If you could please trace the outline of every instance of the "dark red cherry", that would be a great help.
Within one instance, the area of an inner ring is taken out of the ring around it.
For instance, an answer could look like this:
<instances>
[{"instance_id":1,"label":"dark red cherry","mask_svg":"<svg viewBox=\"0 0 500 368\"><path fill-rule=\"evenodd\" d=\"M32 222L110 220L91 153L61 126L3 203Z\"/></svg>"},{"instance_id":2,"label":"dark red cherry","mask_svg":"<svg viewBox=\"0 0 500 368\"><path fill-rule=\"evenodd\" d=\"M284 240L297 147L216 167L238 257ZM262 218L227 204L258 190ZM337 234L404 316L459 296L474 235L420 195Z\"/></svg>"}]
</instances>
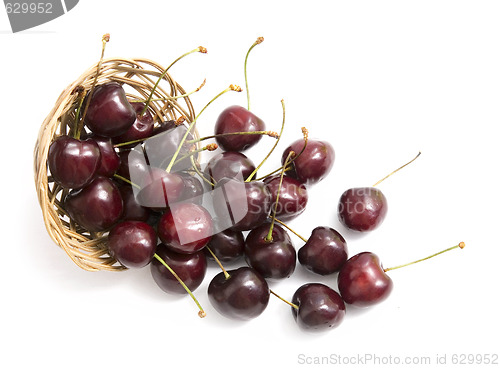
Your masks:
<instances>
[{"instance_id":1,"label":"dark red cherry","mask_svg":"<svg viewBox=\"0 0 500 368\"><path fill-rule=\"evenodd\" d=\"M95 141L98 145L100 150L100 159L97 174L103 176L111 177L115 174L118 169L120 165L120 158L114 148L111 138L103 137L99 136L91 135L91 139Z\"/></svg>"},{"instance_id":2,"label":"dark red cherry","mask_svg":"<svg viewBox=\"0 0 500 368\"><path fill-rule=\"evenodd\" d=\"M136 102L131 102L131 104L134 109L136 113L136 118L134 122L130 128L124 133L118 136L113 138L113 143L124 143L139 140L145 139L149 137L153 134L154 124L153 118L150 112L147 109L144 114L141 115L145 105L144 103ZM140 143L138 142L122 147L132 147Z\"/></svg>"},{"instance_id":3,"label":"dark red cherry","mask_svg":"<svg viewBox=\"0 0 500 368\"><path fill-rule=\"evenodd\" d=\"M150 170L149 165L145 158L142 146L137 146L132 149L128 149L117 152L120 159L120 164L118 168L116 173L121 176L125 178L140 182L145 174Z\"/></svg>"},{"instance_id":4,"label":"dark red cherry","mask_svg":"<svg viewBox=\"0 0 500 368\"><path fill-rule=\"evenodd\" d=\"M273 212L275 207L276 213L276 218L282 221L289 221L297 217L305 210L308 200L308 195L306 186L297 180L291 177L283 176L282 184L280 189L280 175L275 175L265 179L264 182L272 195L272 206L271 211ZM276 203L277 195L279 189L279 196L277 206Z\"/></svg>"},{"instance_id":5,"label":"dark red cherry","mask_svg":"<svg viewBox=\"0 0 500 368\"><path fill-rule=\"evenodd\" d=\"M251 112L245 108L240 106L231 106L222 111L222 112L218 117L214 129L214 134L217 135L228 133L242 132L263 131L265 130L265 125L263 121ZM221 148L225 151L244 151L258 143L262 136L257 134L251 135L234 135L220 136L216 137L216 141Z\"/></svg>"},{"instance_id":6,"label":"dark red cherry","mask_svg":"<svg viewBox=\"0 0 500 368\"><path fill-rule=\"evenodd\" d=\"M291 302L298 307L298 310L292 306L292 313L299 327L305 330L317 332L328 330L335 328L343 321L346 311L345 303L337 292L324 284L316 283L308 283L298 288L294 294Z\"/></svg>"},{"instance_id":7,"label":"dark red cherry","mask_svg":"<svg viewBox=\"0 0 500 368\"><path fill-rule=\"evenodd\" d=\"M156 253L178 276L192 292L200 286L205 276L207 268L207 262L206 257L203 252L198 252L191 254L182 254L174 252L168 249L164 244L161 243L157 246ZM187 294L186 290L165 266L157 259L153 258L150 268L152 276L157 285L164 291L168 293L183 294Z\"/></svg>"},{"instance_id":8,"label":"dark red cherry","mask_svg":"<svg viewBox=\"0 0 500 368\"><path fill-rule=\"evenodd\" d=\"M118 261L119 263L128 268L140 268L145 266L151 262L155 253L157 242L157 236L154 228L144 222L138 221L124 221L113 227L109 233L108 240L108 246L110 255Z\"/></svg>"},{"instance_id":9,"label":"dark red cherry","mask_svg":"<svg viewBox=\"0 0 500 368\"><path fill-rule=\"evenodd\" d=\"M135 197L134 191L130 185L126 185L119 186L120 193L122 197L124 206L122 215L121 220L124 221L128 220L143 221L145 222L148 221L151 215L151 209L141 206L137 201Z\"/></svg>"},{"instance_id":10,"label":"dark red cherry","mask_svg":"<svg viewBox=\"0 0 500 368\"><path fill-rule=\"evenodd\" d=\"M260 315L266 308L268 304L270 295L269 287L265 279L254 270L248 267L242 267L235 270L228 271L229 277L228 279L222 271L213 278L208 287L208 294L209 300L213 307L221 314L228 318L240 320L250 320Z\"/></svg>"},{"instance_id":11,"label":"dark red cherry","mask_svg":"<svg viewBox=\"0 0 500 368\"><path fill-rule=\"evenodd\" d=\"M48 165L52 179L60 185L66 188L80 188L89 183L95 177L100 161L100 152L99 147L95 141L91 140L87 140L81 141L66 135L64 135L55 139L50 145L48 155Z\"/></svg>"},{"instance_id":12,"label":"dark red cherry","mask_svg":"<svg viewBox=\"0 0 500 368\"><path fill-rule=\"evenodd\" d=\"M340 222L344 224L349 229L362 232L374 230L382 223L386 215L388 207L386 198L380 190L374 187L364 187L362 188L352 188L344 192L339 200L338 209L338 214Z\"/></svg>"},{"instance_id":13,"label":"dark red cherry","mask_svg":"<svg viewBox=\"0 0 500 368\"><path fill-rule=\"evenodd\" d=\"M200 205L203 203L205 190L203 185L197 177L186 172L176 172L183 180L184 185L182 193L178 201L181 202L185 201L193 203Z\"/></svg>"},{"instance_id":14,"label":"dark red cherry","mask_svg":"<svg viewBox=\"0 0 500 368\"><path fill-rule=\"evenodd\" d=\"M266 279L282 279L287 278L294 272L296 264L296 251L288 234L283 228L275 224L272 231L272 240L268 241L266 238L269 232L271 224L265 223L249 232L245 241L244 256L248 265L254 269Z\"/></svg>"},{"instance_id":15,"label":"dark red cherry","mask_svg":"<svg viewBox=\"0 0 500 368\"><path fill-rule=\"evenodd\" d=\"M144 173L142 178L138 178L140 188L136 193L137 202L144 207L149 207L157 210L164 209L179 200L184 189L184 181L180 176L174 173L169 173L162 169L153 167L149 167L148 171ZM134 183L134 176L131 172L131 179Z\"/></svg>"},{"instance_id":16,"label":"dark red cherry","mask_svg":"<svg viewBox=\"0 0 500 368\"><path fill-rule=\"evenodd\" d=\"M224 177L229 178L234 178L243 181L255 170L255 164L246 156L239 152L229 152L220 153L212 157L208 162L205 168L204 173L206 178L215 184Z\"/></svg>"},{"instance_id":17,"label":"dark red cherry","mask_svg":"<svg viewBox=\"0 0 500 368\"><path fill-rule=\"evenodd\" d=\"M271 194L263 182L256 181L246 182L242 182L236 179L223 178L218 182L213 191L213 201L214 209L222 228L231 228L237 231L243 231L250 230L260 225L265 222L269 214L271 206Z\"/></svg>"},{"instance_id":18,"label":"dark red cherry","mask_svg":"<svg viewBox=\"0 0 500 368\"><path fill-rule=\"evenodd\" d=\"M322 275L327 275L332 274L340 270L340 269L347 260L348 256L346 242L342 235L332 228L326 227L315 227L305 245L300 248L298 252L298 260L305 268L314 273Z\"/></svg>"},{"instance_id":19,"label":"dark red cherry","mask_svg":"<svg viewBox=\"0 0 500 368\"><path fill-rule=\"evenodd\" d=\"M239 259L243 256L245 240L242 232L229 229L227 229L212 236L207 246L215 255L220 262L227 263L235 261ZM205 248L204 250L207 257L213 259L211 253Z\"/></svg>"},{"instance_id":20,"label":"dark red cherry","mask_svg":"<svg viewBox=\"0 0 500 368\"><path fill-rule=\"evenodd\" d=\"M80 189L71 191L64 201L64 208L72 220L90 232L98 232L108 230L120 219L123 209L123 201L118 188L111 179L105 177L97 176L91 183Z\"/></svg>"},{"instance_id":21,"label":"dark red cherry","mask_svg":"<svg viewBox=\"0 0 500 368\"><path fill-rule=\"evenodd\" d=\"M108 137L114 137L125 133L132 125L136 119L136 113L134 109L127 99L125 91L119 83L115 82L111 82L104 84L95 87L85 118L85 122L88 128L97 135Z\"/></svg>"},{"instance_id":22,"label":"dark red cherry","mask_svg":"<svg viewBox=\"0 0 500 368\"><path fill-rule=\"evenodd\" d=\"M197 252L203 249L209 241L213 231L213 225L211 215L204 207L188 202L183 202L171 206L164 214L161 218L158 224L158 235L161 240L169 249L179 253L190 254Z\"/></svg>"},{"instance_id":23,"label":"dark red cherry","mask_svg":"<svg viewBox=\"0 0 500 368\"><path fill-rule=\"evenodd\" d=\"M144 150L148 161L151 166L165 169L169 164L174 154L178 148L187 130L186 126L182 124L177 126L174 121L167 121L154 128L153 135L144 142ZM184 159L173 166L172 171L180 171L190 168L192 164L190 159ZM195 144L184 143L178 154L176 161L189 153L191 148L195 148ZM195 136L190 132L185 140L192 140ZM197 154L193 156L195 160L198 158Z\"/></svg>"},{"instance_id":24,"label":"dark red cherry","mask_svg":"<svg viewBox=\"0 0 500 368\"><path fill-rule=\"evenodd\" d=\"M379 303L387 298L391 292L393 287L393 283L382 267L378 256L370 252L362 252L351 257L342 267L338 275L338 285L341 296L346 303L361 307L367 307Z\"/></svg>"},{"instance_id":25,"label":"dark red cherry","mask_svg":"<svg viewBox=\"0 0 500 368\"><path fill-rule=\"evenodd\" d=\"M304 140L301 139L294 142L288 147L285 150L282 156L282 166L292 149L299 156L292 162L292 170L286 171L286 175L294 178L307 185L312 185L324 179L332 169L335 157L334 149L328 142L319 140L309 139L305 150L299 155L305 145Z\"/></svg>"}]
</instances>

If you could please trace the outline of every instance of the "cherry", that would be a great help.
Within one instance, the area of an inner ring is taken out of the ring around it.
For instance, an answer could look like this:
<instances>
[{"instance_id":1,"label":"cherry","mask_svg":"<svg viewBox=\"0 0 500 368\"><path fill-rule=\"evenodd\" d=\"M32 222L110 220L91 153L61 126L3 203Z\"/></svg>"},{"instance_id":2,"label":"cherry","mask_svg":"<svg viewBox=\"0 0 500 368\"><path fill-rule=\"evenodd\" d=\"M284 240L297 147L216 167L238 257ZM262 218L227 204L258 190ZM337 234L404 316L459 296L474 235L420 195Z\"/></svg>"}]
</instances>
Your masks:
<instances>
[{"instance_id":1,"label":"cherry","mask_svg":"<svg viewBox=\"0 0 500 368\"><path fill-rule=\"evenodd\" d=\"M118 169L120 165L120 158L114 149L113 144L110 138L92 135L91 138L98 144L100 151L100 159L97 174L103 176L111 177L115 174Z\"/></svg>"},{"instance_id":2,"label":"cherry","mask_svg":"<svg viewBox=\"0 0 500 368\"><path fill-rule=\"evenodd\" d=\"M141 206L136 200L134 192L131 186L127 185L122 185L118 187L123 201L123 213L121 219L123 221L129 220L142 221L146 222L150 219L151 213L151 209Z\"/></svg>"},{"instance_id":3,"label":"cherry","mask_svg":"<svg viewBox=\"0 0 500 368\"><path fill-rule=\"evenodd\" d=\"M182 202L186 201L200 205L203 203L204 195L204 189L203 185L197 177L186 172L175 172L183 179L184 186L180 197L177 201Z\"/></svg>"},{"instance_id":4,"label":"cherry","mask_svg":"<svg viewBox=\"0 0 500 368\"><path fill-rule=\"evenodd\" d=\"M127 99L125 91L119 83L115 82L110 82L96 86L91 97L85 117L85 123L90 130L98 135L108 137L114 137L123 134L132 126L136 119L136 113L133 107Z\"/></svg>"},{"instance_id":5,"label":"cherry","mask_svg":"<svg viewBox=\"0 0 500 368\"><path fill-rule=\"evenodd\" d=\"M207 247L212 251L217 259L223 263L227 263L235 261L242 257L244 252L245 240L242 231L236 231L229 229L213 234L206 248L204 248L206 255L210 258L214 258L208 250Z\"/></svg>"},{"instance_id":6,"label":"cherry","mask_svg":"<svg viewBox=\"0 0 500 368\"><path fill-rule=\"evenodd\" d=\"M346 303L361 307L367 307L381 302L387 298L391 292L393 287L393 283L391 278L385 272L400 268L420 262L456 248L463 249L466 245L462 242L457 245L422 259L398 266L384 269L381 265L379 258L376 254L369 252L362 252L350 258L342 267L338 275L338 288L343 299Z\"/></svg>"},{"instance_id":7,"label":"cherry","mask_svg":"<svg viewBox=\"0 0 500 368\"><path fill-rule=\"evenodd\" d=\"M99 164L101 155L98 144L93 140L89 139L81 141L66 135L62 135L55 139L50 145L48 155L48 165L52 179L58 184L66 188L80 188L86 185L95 177Z\"/></svg>"},{"instance_id":8,"label":"cherry","mask_svg":"<svg viewBox=\"0 0 500 368\"><path fill-rule=\"evenodd\" d=\"M247 179L254 171L256 169L254 163L245 155L239 152L222 152L212 157L207 164L204 171L205 177L214 184L223 178L235 178L242 181Z\"/></svg>"},{"instance_id":9,"label":"cherry","mask_svg":"<svg viewBox=\"0 0 500 368\"><path fill-rule=\"evenodd\" d=\"M132 149L128 149L117 152L120 159L120 163L116 173L120 176L124 178L131 179L131 176L133 176L135 180L140 179L150 170L149 165L146 160L141 146L137 146Z\"/></svg>"},{"instance_id":10,"label":"cherry","mask_svg":"<svg viewBox=\"0 0 500 368\"><path fill-rule=\"evenodd\" d=\"M387 200L383 193L374 187L415 160L420 156L420 151L416 157L404 165L400 167L376 183L371 187L366 187L352 188L345 191L339 199L338 208L338 216L341 223L351 230L362 232L371 231L379 227L385 218L388 211Z\"/></svg>"},{"instance_id":11,"label":"cherry","mask_svg":"<svg viewBox=\"0 0 500 368\"><path fill-rule=\"evenodd\" d=\"M288 147L285 150L282 156L282 165L291 150L298 154L291 165L292 169L286 172L286 176L290 176L307 185L311 185L317 183L325 178L332 169L335 158L335 153L333 148L328 142L319 140L308 139L305 149L301 151L306 143L301 139L294 142Z\"/></svg>"},{"instance_id":12,"label":"cherry","mask_svg":"<svg viewBox=\"0 0 500 368\"><path fill-rule=\"evenodd\" d=\"M162 169L153 167L149 167L149 169L142 178L137 178L137 180L141 180L139 185L140 189L137 191L136 198L138 203L143 206L152 208L157 210L165 208L179 200L184 189L184 182L181 176L174 173L169 173ZM134 173L131 171L131 178L132 182L135 182Z\"/></svg>"},{"instance_id":13,"label":"cherry","mask_svg":"<svg viewBox=\"0 0 500 368\"><path fill-rule=\"evenodd\" d=\"M332 228L320 226L313 229L311 235L304 246L301 247L298 252L298 260L305 268L314 273L322 275L327 275L332 274L340 270L340 269L347 260L348 256L346 242L342 235Z\"/></svg>"},{"instance_id":14,"label":"cherry","mask_svg":"<svg viewBox=\"0 0 500 368\"><path fill-rule=\"evenodd\" d=\"M138 142L125 145L120 145L120 147L133 147L141 141L149 137L153 134L154 125L154 121L152 115L147 109L143 115L142 112L144 110L145 104L138 102L130 102L136 113L136 118L134 122L126 132L120 135L113 138L113 143L117 144L121 144L129 142Z\"/></svg>"},{"instance_id":15,"label":"cherry","mask_svg":"<svg viewBox=\"0 0 500 368\"><path fill-rule=\"evenodd\" d=\"M276 218L282 221L289 221L297 217L305 210L308 200L308 195L306 186L294 178L288 177L283 177L279 194L279 198L277 203L275 203L277 199L278 189L280 185L280 175L275 175L264 179L264 182L271 193L273 205L276 209Z\"/></svg>"},{"instance_id":16,"label":"cherry","mask_svg":"<svg viewBox=\"0 0 500 368\"><path fill-rule=\"evenodd\" d=\"M336 327L343 321L346 311L345 303L337 292L324 284L316 283L308 283L298 288L292 298L292 302L296 307L291 308L293 316L300 328L310 331L322 331L332 329Z\"/></svg>"},{"instance_id":17,"label":"cherry","mask_svg":"<svg viewBox=\"0 0 500 368\"><path fill-rule=\"evenodd\" d=\"M154 256L157 243L157 236L155 230L151 226L144 222L138 221L123 221L112 228L108 236L108 246L110 255L127 268L140 268L145 266L150 263Z\"/></svg>"},{"instance_id":18,"label":"cherry","mask_svg":"<svg viewBox=\"0 0 500 368\"><path fill-rule=\"evenodd\" d=\"M340 198L338 206L338 214L340 222L350 229L361 232L370 231L374 230L382 223L386 216L388 208L387 200L383 193L378 188L370 187L362 187L358 188L352 188L345 191Z\"/></svg>"},{"instance_id":19,"label":"cherry","mask_svg":"<svg viewBox=\"0 0 500 368\"><path fill-rule=\"evenodd\" d=\"M296 264L296 251L287 232L278 225L274 225L271 231L272 236L269 241L267 237L270 233L271 224L266 223L250 231L245 241L244 255L248 265L254 269L266 279L282 279L287 278L294 272Z\"/></svg>"},{"instance_id":20,"label":"cherry","mask_svg":"<svg viewBox=\"0 0 500 368\"><path fill-rule=\"evenodd\" d=\"M216 185L213 192L213 203L215 212L225 228L232 228L233 230L242 231L250 230L260 225L266 221L271 207L271 194L263 182L254 181L248 182L242 182L233 178L223 178Z\"/></svg>"},{"instance_id":21,"label":"cherry","mask_svg":"<svg viewBox=\"0 0 500 368\"><path fill-rule=\"evenodd\" d=\"M213 307L221 314L229 318L241 320L250 320L260 315L266 308L269 302L270 292L269 287L265 279L253 269L248 267L240 267L240 268L217 274L211 281L208 287L208 294L209 300Z\"/></svg>"},{"instance_id":22,"label":"cherry","mask_svg":"<svg viewBox=\"0 0 500 368\"><path fill-rule=\"evenodd\" d=\"M161 243L157 246L156 253L164 262L168 264L191 291L196 290L201 284L205 276L207 268L207 261L204 252L198 252L191 254L181 254L170 250L163 244ZM173 275L171 271L166 268L158 259L154 258L151 263L150 268L152 276L157 285L164 291L168 293L183 294L187 293L185 289Z\"/></svg>"},{"instance_id":23,"label":"cherry","mask_svg":"<svg viewBox=\"0 0 500 368\"><path fill-rule=\"evenodd\" d=\"M218 135L237 132L265 131L265 123L253 113L243 107L234 105L227 108L221 112L216 121L213 134ZM226 151L245 151L259 142L263 135L255 134L257 135L235 135L217 136L216 141L221 148Z\"/></svg>"},{"instance_id":24,"label":"cherry","mask_svg":"<svg viewBox=\"0 0 500 368\"><path fill-rule=\"evenodd\" d=\"M105 177L97 176L91 183L80 189L71 191L64 200L63 206L72 220L90 232L98 232L110 229L120 218L123 210L123 202L118 188L111 179Z\"/></svg>"},{"instance_id":25,"label":"cherry","mask_svg":"<svg viewBox=\"0 0 500 368\"><path fill-rule=\"evenodd\" d=\"M183 202L171 206L164 214L161 218L158 224L158 235L162 242L170 249L180 253L191 254L199 251L203 249L209 241L213 231L213 227L211 215L204 207L188 202Z\"/></svg>"}]
</instances>

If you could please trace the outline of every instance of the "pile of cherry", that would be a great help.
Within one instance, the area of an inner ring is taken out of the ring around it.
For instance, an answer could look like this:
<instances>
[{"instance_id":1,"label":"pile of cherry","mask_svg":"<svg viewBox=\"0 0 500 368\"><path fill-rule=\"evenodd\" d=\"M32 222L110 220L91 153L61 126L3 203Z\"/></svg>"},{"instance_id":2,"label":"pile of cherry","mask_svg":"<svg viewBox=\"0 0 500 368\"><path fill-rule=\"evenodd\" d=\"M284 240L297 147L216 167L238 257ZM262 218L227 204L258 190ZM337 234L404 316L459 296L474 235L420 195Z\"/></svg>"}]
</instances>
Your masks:
<instances>
[{"instance_id":1,"label":"pile of cherry","mask_svg":"<svg viewBox=\"0 0 500 368\"><path fill-rule=\"evenodd\" d=\"M52 180L69 191L61 205L69 217L83 232L107 234L109 254L126 268L150 267L153 278L159 287L167 293L189 293L200 307L200 316L206 315L192 293L201 285L207 271L207 259L216 261L223 270L209 282L208 297L215 310L228 317L236 319L250 319L259 316L267 307L272 292L267 281L289 278L295 270L297 261L309 271L321 275L338 274L338 292L325 284L309 283L299 287L288 303L299 326L309 330L331 329L339 325L345 316L346 304L364 307L378 303L388 297L394 285L375 254L366 251L349 258L345 240L339 232L327 226L316 227L297 252L288 234L291 229L284 223L304 213L310 188L327 176L334 164L334 150L328 142L308 138L304 129L304 138L291 143L282 153L282 167L257 180L258 167L243 152L256 145L264 135L279 139L280 135L266 130L265 123L247 108L232 105L219 114L212 137L216 142L200 148L205 138L196 139L193 133L194 122L189 126L179 121L154 122L147 102L129 101L123 87L114 81L95 86L82 95L72 135L60 135L50 144L48 164ZM374 187L348 189L341 197L338 206L338 217L346 227L354 231L372 231L380 225L387 211L387 201L381 191ZM200 156L203 149L222 149L201 168ZM231 263L243 257L248 266L225 270Z\"/></svg>"}]
</instances>

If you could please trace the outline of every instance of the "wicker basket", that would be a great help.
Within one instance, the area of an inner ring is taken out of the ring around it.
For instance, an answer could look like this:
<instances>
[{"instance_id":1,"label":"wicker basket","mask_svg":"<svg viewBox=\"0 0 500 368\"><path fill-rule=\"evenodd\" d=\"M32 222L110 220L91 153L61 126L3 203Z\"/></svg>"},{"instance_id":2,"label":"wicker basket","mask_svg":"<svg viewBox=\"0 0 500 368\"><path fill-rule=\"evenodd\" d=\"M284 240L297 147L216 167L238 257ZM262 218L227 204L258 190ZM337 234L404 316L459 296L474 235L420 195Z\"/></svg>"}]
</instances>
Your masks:
<instances>
[{"instance_id":1,"label":"wicker basket","mask_svg":"<svg viewBox=\"0 0 500 368\"><path fill-rule=\"evenodd\" d=\"M73 128L74 117L77 105L77 94L72 92L79 86L83 86L88 92L94 82L98 64L96 63L63 91L52 110L42 124L34 150L34 166L35 182L38 198L42 211L45 225L50 236L56 244L60 246L79 267L88 271L107 270L117 271L125 269L108 255L106 242L107 238L107 233L90 233L70 220L61 204L69 191L54 183L48 172L47 157L50 144L57 136L69 133ZM98 85L110 81L115 81L122 84L128 96L137 99L146 99L160 76L164 70L161 66L149 60L143 59L104 59L98 77ZM183 115L186 119L185 124L192 122L195 115L193 107L189 97L170 98L187 93L167 73L156 89L153 98L165 100L151 102L150 109L156 123L167 120L176 120Z\"/></svg>"}]
</instances>

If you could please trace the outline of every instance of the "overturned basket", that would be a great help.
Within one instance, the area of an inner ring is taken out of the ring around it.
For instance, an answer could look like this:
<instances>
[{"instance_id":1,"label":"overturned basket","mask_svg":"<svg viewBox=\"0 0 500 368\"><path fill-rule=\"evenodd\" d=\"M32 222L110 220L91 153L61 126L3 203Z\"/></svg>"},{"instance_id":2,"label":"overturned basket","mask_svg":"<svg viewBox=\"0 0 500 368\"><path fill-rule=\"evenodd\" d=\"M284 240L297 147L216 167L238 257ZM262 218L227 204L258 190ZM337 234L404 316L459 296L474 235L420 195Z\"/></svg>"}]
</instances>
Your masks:
<instances>
[{"instance_id":1,"label":"overturned basket","mask_svg":"<svg viewBox=\"0 0 500 368\"><path fill-rule=\"evenodd\" d=\"M74 118L78 103L78 94L74 92L77 87L81 86L88 92L94 83L98 66L97 62L63 91L52 110L41 126L34 151L34 166L35 182L38 198L42 211L45 225L50 236L56 244L60 246L79 267L88 271L107 270L121 270L125 268L119 264L108 254L106 242L107 238L106 233L91 233L83 229L69 219L61 204L69 191L53 182L48 171L47 158L50 144L57 137L68 133L74 129ZM105 59L102 63L98 77L97 84L113 81L122 84L130 99L147 99L154 86L165 69L154 62L144 59ZM186 94L182 87L167 73L156 88L149 109L156 123L168 120L176 120L183 115L186 124L192 123L195 115L190 98L186 96L178 97Z\"/></svg>"}]
</instances>

